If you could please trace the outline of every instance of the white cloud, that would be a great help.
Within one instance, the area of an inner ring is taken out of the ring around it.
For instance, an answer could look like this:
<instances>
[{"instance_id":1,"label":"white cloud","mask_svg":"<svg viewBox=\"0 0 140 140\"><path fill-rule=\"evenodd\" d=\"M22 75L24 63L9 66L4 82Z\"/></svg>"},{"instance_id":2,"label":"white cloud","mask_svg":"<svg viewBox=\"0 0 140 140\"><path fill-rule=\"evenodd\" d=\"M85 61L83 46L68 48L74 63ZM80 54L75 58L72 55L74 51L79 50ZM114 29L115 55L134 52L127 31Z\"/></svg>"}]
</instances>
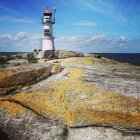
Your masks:
<instances>
[{"instance_id":1,"label":"white cloud","mask_svg":"<svg viewBox=\"0 0 140 140\"><path fill-rule=\"evenodd\" d=\"M13 39L13 35L9 34L1 34L0 37L0 39L10 39L8 40Z\"/></svg>"},{"instance_id":2,"label":"white cloud","mask_svg":"<svg viewBox=\"0 0 140 140\"><path fill-rule=\"evenodd\" d=\"M14 35L12 34L0 34L0 39L3 40L16 41L20 41L28 38L28 34L25 32L20 32Z\"/></svg>"},{"instance_id":3,"label":"white cloud","mask_svg":"<svg viewBox=\"0 0 140 140\"><path fill-rule=\"evenodd\" d=\"M36 35L29 36L28 33L24 32L23 30L22 32L20 32L14 35L15 34L0 34L0 50L7 51L33 51L35 49L39 49L41 44L41 42L39 40L40 35L34 34Z\"/></svg>"},{"instance_id":4,"label":"white cloud","mask_svg":"<svg viewBox=\"0 0 140 140\"><path fill-rule=\"evenodd\" d=\"M13 40L17 41L21 40L26 39L28 38L28 34L25 32L20 32L14 36Z\"/></svg>"},{"instance_id":5,"label":"white cloud","mask_svg":"<svg viewBox=\"0 0 140 140\"><path fill-rule=\"evenodd\" d=\"M84 40L84 37L79 35L80 36L74 36L67 38L68 43L69 42L74 42L72 43L79 42L80 42Z\"/></svg>"},{"instance_id":6,"label":"white cloud","mask_svg":"<svg viewBox=\"0 0 140 140\"><path fill-rule=\"evenodd\" d=\"M28 18L17 18L10 16L0 16L0 21L3 22L11 22L24 23L28 23L32 22L32 20Z\"/></svg>"},{"instance_id":7,"label":"white cloud","mask_svg":"<svg viewBox=\"0 0 140 140\"><path fill-rule=\"evenodd\" d=\"M119 39L117 38L110 38L105 34L101 34L99 35L94 35L90 37L85 37L80 35L74 36L63 36L55 39L55 43L56 49L73 50L79 51L92 52L122 52L126 52L135 47L135 51L136 49L138 50L140 44L140 40L136 41L132 40L128 40L126 36L124 36L120 35Z\"/></svg>"},{"instance_id":8,"label":"white cloud","mask_svg":"<svg viewBox=\"0 0 140 140\"><path fill-rule=\"evenodd\" d=\"M65 37L63 36L56 39L54 40L57 42L69 43L73 43L82 42L84 39L84 37L80 35L74 35L76 36L72 36L68 37L69 36Z\"/></svg>"},{"instance_id":9,"label":"white cloud","mask_svg":"<svg viewBox=\"0 0 140 140\"><path fill-rule=\"evenodd\" d=\"M73 50L77 51L94 52L121 52L122 50L124 51L128 49L133 51L134 48L138 50L140 45L140 40L131 40L126 38L128 37L121 35L120 36L118 40L118 38L114 39L110 39L106 34L101 34L99 35L94 35L90 37L85 37L81 35L68 36L64 36L56 37L55 41L55 45L56 49ZM35 34L31 36L28 35L28 33L22 31L14 35L12 34L0 34L0 50L13 51L32 51L35 49L39 49L41 46L41 35L39 34Z\"/></svg>"},{"instance_id":10,"label":"white cloud","mask_svg":"<svg viewBox=\"0 0 140 140\"><path fill-rule=\"evenodd\" d=\"M56 37L55 42L59 43L60 42L66 42L67 38L67 37L62 36L57 38Z\"/></svg>"},{"instance_id":11,"label":"white cloud","mask_svg":"<svg viewBox=\"0 0 140 140\"><path fill-rule=\"evenodd\" d=\"M123 35L122 34L119 38L119 40L123 42L127 41L127 37Z\"/></svg>"},{"instance_id":12,"label":"white cloud","mask_svg":"<svg viewBox=\"0 0 140 140\"><path fill-rule=\"evenodd\" d=\"M31 19L27 18L18 18L20 19L16 18L11 19L16 22L24 23L28 23L32 22Z\"/></svg>"},{"instance_id":13,"label":"white cloud","mask_svg":"<svg viewBox=\"0 0 140 140\"><path fill-rule=\"evenodd\" d=\"M88 39L88 42L95 41L103 41L107 40L107 35L106 34L102 34L100 35L95 35Z\"/></svg>"},{"instance_id":14,"label":"white cloud","mask_svg":"<svg viewBox=\"0 0 140 140\"><path fill-rule=\"evenodd\" d=\"M94 22L85 21L87 22L83 22L73 23L73 25L78 26L95 26L97 24Z\"/></svg>"},{"instance_id":15,"label":"white cloud","mask_svg":"<svg viewBox=\"0 0 140 140\"><path fill-rule=\"evenodd\" d=\"M107 35L103 34L99 35L95 35L91 37L86 38L86 37L80 35L72 36L63 36L55 39L55 42L61 44L69 44L77 46L77 45L81 46L79 45L83 46L84 45L88 45L95 42L102 42L108 40Z\"/></svg>"},{"instance_id":16,"label":"white cloud","mask_svg":"<svg viewBox=\"0 0 140 140\"><path fill-rule=\"evenodd\" d=\"M36 41L40 41L41 39L41 35L40 34L36 34L32 36L31 35L31 40Z\"/></svg>"},{"instance_id":17,"label":"white cloud","mask_svg":"<svg viewBox=\"0 0 140 140\"><path fill-rule=\"evenodd\" d=\"M1 6L0 7L1 14L2 12L7 13L17 14L17 11L11 9Z\"/></svg>"}]
</instances>

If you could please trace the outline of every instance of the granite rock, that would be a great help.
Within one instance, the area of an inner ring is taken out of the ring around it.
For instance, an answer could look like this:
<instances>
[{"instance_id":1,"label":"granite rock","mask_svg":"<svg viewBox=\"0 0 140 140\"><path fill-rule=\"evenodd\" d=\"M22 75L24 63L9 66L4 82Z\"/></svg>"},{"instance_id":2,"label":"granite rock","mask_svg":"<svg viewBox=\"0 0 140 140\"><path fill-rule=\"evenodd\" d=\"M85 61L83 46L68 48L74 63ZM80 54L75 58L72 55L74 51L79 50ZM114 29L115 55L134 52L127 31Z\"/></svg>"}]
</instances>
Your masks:
<instances>
[{"instance_id":1,"label":"granite rock","mask_svg":"<svg viewBox=\"0 0 140 140\"><path fill-rule=\"evenodd\" d=\"M129 140L131 139L136 140L140 139L140 102L139 95L140 89L139 85L140 77L140 67L125 63L121 63L110 59L94 57L95 56L81 57L73 57L53 60L52 60L33 65L28 69L35 69L39 67L43 68L49 67L50 71L55 71L54 74L42 80L42 78L37 83L33 83L28 87L22 88L23 90L14 95L0 97L0 108L1 110L0 121L3 131L8 133L9 137L15 139L19 136L23 139L45 139L51 140L56 139L75 140L79 139L83 140L87 139L88 140L110 139L121 140ZM12 72L8 74L9 78L13 73ZM48 129L44 133L44 128ZM18 130L18 134L13 133ZM11 71L15 68L9 68ZM22 69L27 70L23 66ZM35 117L31 117L34 113ZM37 124L33 128L32 125ZM28 130L23 133L23 130ZM42 122L42 116L43 118L43 125ZM18 121L17 118L21 118ZM55 119L56 123L53 123Z\"/></svg>"}]
</instances>

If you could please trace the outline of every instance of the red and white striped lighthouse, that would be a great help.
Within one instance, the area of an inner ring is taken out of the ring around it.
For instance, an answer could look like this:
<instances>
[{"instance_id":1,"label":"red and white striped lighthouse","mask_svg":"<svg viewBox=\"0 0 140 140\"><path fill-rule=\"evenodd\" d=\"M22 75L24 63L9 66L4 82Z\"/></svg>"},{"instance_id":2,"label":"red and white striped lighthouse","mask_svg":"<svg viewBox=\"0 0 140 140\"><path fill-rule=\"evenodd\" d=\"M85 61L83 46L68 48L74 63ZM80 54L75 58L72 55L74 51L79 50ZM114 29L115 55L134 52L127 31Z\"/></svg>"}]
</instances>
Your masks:
<instances>
[{"instance_id":1,"label":"red and white striped lighthouse","mask_svg":"<svg viewBox=\"0 0 140 140\"><path fill-rule=\"evenodd\" d=\"M56 11L55 6L53 12L51 10L47 9L44 11L43 16L43 22L42 20L43 26L43 30L44 28L42 39L42 51L50 50L51 51L55 50L54 42L53 29L53 24L55 24L55 13Z\"/></svg>"}]
</instances>

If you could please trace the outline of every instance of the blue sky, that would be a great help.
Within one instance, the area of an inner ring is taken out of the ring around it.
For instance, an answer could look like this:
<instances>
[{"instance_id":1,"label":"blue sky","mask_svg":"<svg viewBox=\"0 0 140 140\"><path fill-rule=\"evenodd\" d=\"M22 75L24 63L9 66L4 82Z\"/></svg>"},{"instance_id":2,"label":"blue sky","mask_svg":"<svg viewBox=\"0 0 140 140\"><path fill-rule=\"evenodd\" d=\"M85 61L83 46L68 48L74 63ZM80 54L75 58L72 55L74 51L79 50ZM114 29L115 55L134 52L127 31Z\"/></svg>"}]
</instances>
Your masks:
<instances>
[{"instance_id":1,"label":"blue sky","mask_svg":"<svg viewBox=\"0 0 140 140\"><path fill-rule=\"evenodd\" d=\"M44 8L45 10L48 5L51 10L55 4L57 9L56 16L56 23L54 26L55 41L55 45L56 49L71 50L79 51L84 52L97 52L101 53L105 52L122 53L126 52L133 53L140 53L140 0L67 0L21 0L0 0L0 51L25 51L32 51L36 48L40 48L41 44L41 37L43 30L43 26L41 23L41 17L43 14Z\"/></svg>"}]
</instances>

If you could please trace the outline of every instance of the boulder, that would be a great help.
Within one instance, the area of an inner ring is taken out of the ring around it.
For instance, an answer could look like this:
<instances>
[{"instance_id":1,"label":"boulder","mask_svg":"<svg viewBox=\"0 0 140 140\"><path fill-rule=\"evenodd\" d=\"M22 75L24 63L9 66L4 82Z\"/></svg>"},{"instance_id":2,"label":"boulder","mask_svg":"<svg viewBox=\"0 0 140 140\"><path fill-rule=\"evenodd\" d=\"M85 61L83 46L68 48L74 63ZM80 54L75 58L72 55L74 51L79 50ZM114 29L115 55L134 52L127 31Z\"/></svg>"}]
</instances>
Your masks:
<instances>
[{"instance_id":1,"label":"boulder","mask_svg":"<svg viewBox=\"0 0 140 140\"><path fill-rule=\"evenodd\" d=\"M37 115L37 114L29 109L27 109L18 104L17 104L10 102L3 102L4 104L8 104L6 105L10 107L8 108L13 108L13 110L9 111L11 110L9 109L6 110L10 112L6 112L2 109L0 109L0 126L3 128L0 128L0 136L1 140L42 140L63 140L66 138L67 130L67 126L57 121L51 120L46 118L42 116ZM15 114L15 112L17 109L19 113Z\"/></svg>"},{"instance_id":2,"label":"boulder","mask_svg":"<svg viewBox=\"0 0 140 140\"><path fill-rule=\"evenodd\" d=\"M16 58L19 59L23 59L23 54L21 53L17 54L16 53Z\"/></svg>"},{"instance_id":3,"label":"boulder","mask_svg":"<svg viewBox=\"0 0 140 140\"><path fill-rule=\"evenodd\" d=\"M24 59L14 59L16 60L11 60L6 62L11 66L17 66L21 64L28 63L28 61Z\"/></svg>"},{"instance_id":4,"label":"boulder","mask_svg":"<svg viewBox=\"0 0 140 140\"><path fill-rule=\"evenodd\" d=\"M43 63L47 62L47 59L38 59L38 61L37 59L38 63Z\"/></svg>"},{"instance_id":5,"label":"boulder","mask_svg":"<svg viewBox=\"0 0 140 140\"><path fill-rule=\"evenodd\" d=\"M53 74L57 74L61 72L62 68L60 65L53 65L53 67L51 68L51 72L52 76Z\"/></svg>"},{"instance_id":6,"label":"boulder","mask_svg":"<svg viewBox=\"0 0 140 140\"><path fill-rule=\"evenodd\" d=\"M38 53L38 52L34 52L32 53L35 59L36 57L37 59Z\"/></svg>"},{"instance_id":7,"label":"boulder","mask_svg":"<svg viewBox=\"0 0 140 140\"><path fill-rule=\"evenodd\" d=\"M39 51L37 57L36 58L40 59L44 58L44 53L46 52L42 51Z\"/></svg>"},{"instance_id":8,"label":"boulder","mask_svg":"<svg viewBox=\"0 0 140 140\"><path fill-rule=\"evenodd\" d=\"M96 57L96 54L86 53L82 54L85 56L83 57Z\"/></svg>"},{"instance_id":9,"label":"boulder","mask_svg":"<svg viewBox=\"0 0 140 140\"><path fill-rule=\"evenodd\" d=\"M59 58L63 58L76 57L82 57L83 55L83 53L71 51L64 51L58 50L56 51L55 52L55 57Z\"/></svg>"},{"instance_id":10,"label":"boulder","mask_svg":"<svg viewBox=\"0 0 140 140\"><path fill-rule=\"evenodd\" d=\"M32 84L36 83L44 79L45 79L50 76L51 72L51 65L48 65L44 67L45 66L33 65L29 65L25 66L21 66L16 68L10 69L5 69L0 71L0 95L6 94L10 92L8 91L12 91L20 88L21 87Z\"/></svg>"},{"instance_id":11,"label":"boulder","mask_svg":"<svg viewBox=\"0 0 140 140\"><path fill-rule=\"evenodd\" d=\"M20 54L21 58L23 59L27 59L27 58L29 54L30 53L22 53L24 54Z\"/></svg>"}]
</instances>

